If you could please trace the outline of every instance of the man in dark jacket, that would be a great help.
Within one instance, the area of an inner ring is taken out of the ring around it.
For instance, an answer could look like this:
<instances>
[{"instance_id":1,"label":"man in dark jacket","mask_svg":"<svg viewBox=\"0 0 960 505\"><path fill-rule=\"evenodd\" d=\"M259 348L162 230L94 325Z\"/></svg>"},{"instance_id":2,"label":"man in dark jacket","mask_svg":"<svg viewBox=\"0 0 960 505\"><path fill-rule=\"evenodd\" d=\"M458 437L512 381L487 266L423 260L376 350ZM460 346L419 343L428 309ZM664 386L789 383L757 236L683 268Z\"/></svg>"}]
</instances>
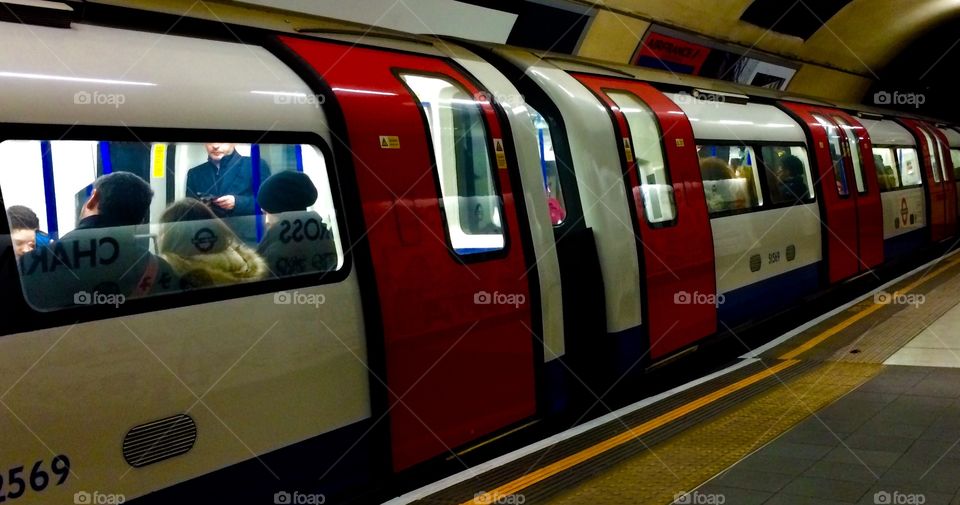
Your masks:
<instances>
[{"instance_id":1,"label":"man in dark jacket","mask_svg":"<svg viewBox=\"0 0 960 505\"><path fill-rule=\"evenodd\" d=\"M318 191L308 175L294 171L282 171L265 180L259 195L260 204L266 214L268 229L257 251L267 263L272 275L280 277L312 272L325 272L335 270L338 264L338 255L332 232L316 212L306 210L318 199Z\"/></svg>"},{"instance_id":2,"label":"man in dark jacket","mask_svg":"<svg viewBox=\"0 0 960 505\"><path fill-rule=\"evenodd\" d=\"M127 299L163 292L176 286L176 274L166 262L149 251L149 237L138 236L141 227L148 217L153 191L143 179L129 172L117 172L99 177L94 183L90 197L81 209L80 218L76 228L58 240L44 247L40 247L22 257L20 264L24 289L28 302L38 309L47 310L78 304L86 304L121 303Z\"/></svg>"},{"instance_id":3,"label":"man in dark jacket","mask_svg":"<svg viewBox=\"0 0 960 505\"><path fill-rule=\"evenodd\" d=\"M256 167L251 158L242 156L237 152L233 143L207 143L208 161L190 169L187 174L186 195L206 203L218 217L222 218L243 241L256 244L256 197L257 189L270 175L270 170L267 164L261 160Z\"/></svg>"}]
</instances>

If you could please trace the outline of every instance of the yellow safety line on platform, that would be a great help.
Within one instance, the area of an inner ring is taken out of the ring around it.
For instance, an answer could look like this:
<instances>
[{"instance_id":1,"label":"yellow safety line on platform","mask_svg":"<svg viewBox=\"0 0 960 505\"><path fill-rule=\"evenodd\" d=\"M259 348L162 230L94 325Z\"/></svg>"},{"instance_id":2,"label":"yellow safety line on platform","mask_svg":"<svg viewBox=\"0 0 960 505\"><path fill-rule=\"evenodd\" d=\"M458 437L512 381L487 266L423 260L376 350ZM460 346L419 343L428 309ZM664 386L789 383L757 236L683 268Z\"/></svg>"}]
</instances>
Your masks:
<instances>
[{"instance_id":1,"label":"yellow safety line on platform","mask_svg":"<svg viewBox=\"0 0 960 505\"><path fill-rule=\"evenodd\" d=\"M497 503L504 498L566 470L576 465L589 460L609 450L622 445L684 416L771 376L798 363L798 360L787 360L702 397L657 417L638 426L581 451L550 464L463 503L462 505L473 505Z\"/></svg>"},{"instance_id":2,"label":"yellow safety line on platform","mask_svg":"<svg viewBox=\"0 0 960 505\"><path fill-rule=\"evenodd\" d=\"M779 359L786 360L793 359L816 346L832 336L844 330L864 318L886 306L886 304L880 304L875 301L872 305L853 315L805 342L792 350L780 356ZM905 294L931 279L939 275L945 271L960 263L960 258L949 261L944 265L909 284L902 289L895 291L891 298L896 298Z\"/></svg>"}]
</instances>

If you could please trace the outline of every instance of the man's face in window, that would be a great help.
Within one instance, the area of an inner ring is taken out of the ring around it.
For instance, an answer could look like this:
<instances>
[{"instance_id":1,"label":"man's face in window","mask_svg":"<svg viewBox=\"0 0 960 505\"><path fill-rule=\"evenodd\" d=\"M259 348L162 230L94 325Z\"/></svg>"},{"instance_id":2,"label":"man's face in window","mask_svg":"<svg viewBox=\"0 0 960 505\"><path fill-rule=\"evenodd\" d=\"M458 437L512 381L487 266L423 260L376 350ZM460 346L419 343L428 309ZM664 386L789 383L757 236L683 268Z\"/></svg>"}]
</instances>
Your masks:
<instances>
[{"instance_id":1,"label":"man's face in window","mask_svg":"<svg viewBox=\"0 0 960 505\"><path fill-rule=\"evenodd\" d=\"M36 230L28 229L14 229L11 233L15 256L18 258L34 250L36 246Z\"/></svg>"},{"instance_id":2,"label":"man's face in window","mask_svg":"<svg viewBox=\"0 0 960 505\"><path fill-rule=\"evenodd\" d=\"M205 146L209 156L212 161L219 161L224 157L234 152L235 144L231 143L207 143Z\"/></svg>"}]
</instances>

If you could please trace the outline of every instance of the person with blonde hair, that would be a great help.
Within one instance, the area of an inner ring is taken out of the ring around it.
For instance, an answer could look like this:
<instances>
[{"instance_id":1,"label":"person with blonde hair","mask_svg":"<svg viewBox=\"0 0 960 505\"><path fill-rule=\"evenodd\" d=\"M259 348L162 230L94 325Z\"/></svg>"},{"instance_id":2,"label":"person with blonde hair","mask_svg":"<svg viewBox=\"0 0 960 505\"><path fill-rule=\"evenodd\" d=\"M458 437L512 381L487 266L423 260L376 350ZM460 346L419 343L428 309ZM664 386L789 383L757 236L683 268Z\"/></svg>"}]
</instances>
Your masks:
<instances>
[{"instance_id":1,"label":"person with blonde hair","mask_svg":"<svg viewBox=\"0 0 960 505\"><path fill-rule=\"evenodd\" d=\"M193 198L185 198L174 203L165 210L160 218L162 226L159 243L160 255L181 275L181 288L207 287L263 279L268 272L267 265L257 252L243 243L223 221L217 217L207 205Z\"/></svg>"}]
</instances>

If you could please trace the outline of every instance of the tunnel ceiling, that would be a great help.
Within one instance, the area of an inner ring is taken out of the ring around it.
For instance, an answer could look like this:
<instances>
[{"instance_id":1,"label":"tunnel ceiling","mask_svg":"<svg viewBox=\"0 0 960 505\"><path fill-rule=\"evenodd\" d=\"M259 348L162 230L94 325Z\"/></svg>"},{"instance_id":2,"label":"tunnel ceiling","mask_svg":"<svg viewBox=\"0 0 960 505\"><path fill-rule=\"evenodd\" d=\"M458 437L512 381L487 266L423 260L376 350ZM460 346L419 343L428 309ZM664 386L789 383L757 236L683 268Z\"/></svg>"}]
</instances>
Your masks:
<instances>
[{"instance_id":1,"label":"tunnel ceiling","mask_svg":"<svg viewBox=\"0 0 960 505\"><path fill-rule=\"evenodd\" d=\"M882 68L922 34L960 15L960 0L759 0L756 6L754 0L675 0L668 2L656 0L603 0L602 6L656 23L692 31L714 38L805 61L815 63L877 79Z\"/></svg>"}]
</instances>

